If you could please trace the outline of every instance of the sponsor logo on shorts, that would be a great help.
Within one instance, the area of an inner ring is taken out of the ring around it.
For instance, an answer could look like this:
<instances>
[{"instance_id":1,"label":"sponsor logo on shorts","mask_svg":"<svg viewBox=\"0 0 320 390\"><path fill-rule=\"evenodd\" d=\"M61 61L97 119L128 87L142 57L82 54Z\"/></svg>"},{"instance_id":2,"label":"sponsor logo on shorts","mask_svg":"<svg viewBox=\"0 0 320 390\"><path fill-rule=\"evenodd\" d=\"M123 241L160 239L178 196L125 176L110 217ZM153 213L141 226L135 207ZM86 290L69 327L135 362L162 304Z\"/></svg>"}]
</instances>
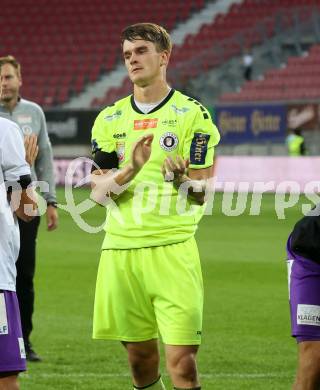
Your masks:
<instances>
[{"instance_id":1,"label":"sponsor logo on shorts","mask_svg":"<svg viewBox=\"0 0 320 390\"><path fill-rule=\"evenodd\" d=\"M297 314L297 324L300 325L305 325L320 326L320 306L315 305L299 304L298 303Z\"/></svg>"},{"instance_id":2,"label":"sponsor logo on shorts","mask_svg":"<svg viewBox=\"0 0 320 390\"><path fill-rule=\"evenodd\" d=\"M7 335L8 333L8 327L7 314L5 301L4 297L4 293L1 293L0 296L0 336L3 335Z\"/></svg>"},{"instance_id":3,"label":"sponsor logo on shorts","mask_svg":"<svg viewBox=\"0 0 320 390\"><path fill-rule=\"evenodd\" d=\"M167 132L163 134L160 139L160 147L166 151L173 151L177 146L179 142L178 138L175 133L169 132Z\"/></svg>"},{"instance_id":4,"label":"sponsor logo on shorts","mask_svg":"<svg viewBox=\"0 0 320 390\"><path fill-rule=\"evenodd\" d=\"M145 130L151 128L156 128L158 124L158 118L153 118L155 119L150 119L134 120L134 130Z\"/></svg>"},{"instance_id":5,"label":"sponsor logo on shorts","mask_svg":"<svg viewBox=\"0 0 320 390\"><path fill-rule=\"evenodd\" d=\"M22 359L26 359L26 355L24 342L23 338L18 338L19 347L20 353L20 355Z\"/></svg>"},{"instance_id":6,"label":"sponsor logo on shorts","mask_svg":"<svg viewBox=\"0 0 320 390\"><path fill-rule=\"evenodd\" d=\"M294 260L292 259L288 259L287 262L288 279L288 288L289 298L290 300L290 295L291 281L291 277L292 267Z\"/></svg>"}]
</instances>

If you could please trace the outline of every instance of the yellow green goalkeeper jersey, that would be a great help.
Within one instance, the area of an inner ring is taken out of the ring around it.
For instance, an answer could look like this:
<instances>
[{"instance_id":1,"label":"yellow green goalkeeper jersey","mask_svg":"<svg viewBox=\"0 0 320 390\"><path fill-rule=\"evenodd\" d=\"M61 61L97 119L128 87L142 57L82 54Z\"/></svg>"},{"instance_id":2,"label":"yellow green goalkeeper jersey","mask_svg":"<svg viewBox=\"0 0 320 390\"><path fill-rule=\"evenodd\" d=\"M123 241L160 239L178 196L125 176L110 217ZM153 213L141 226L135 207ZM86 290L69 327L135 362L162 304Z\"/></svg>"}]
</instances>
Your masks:
<instances>
[{"instance_id":1,"label":"yellow green goalkeeper jersey","mask_svg":"<svg viewBox=\"0 0 320 390\"><path fill-rule=\"evenodd\" d=\"M106 234L103 244L102 249L126 249L148 247L172 244L184 241L193 236L204 210L204 206L200 206L194 201L185 195L184 191L178 191L171 182L165 182L162 173L161 168L166 157L170 156L174 158L178 155L189 160L189 168L196 169L206 168L213 165L214 147L220 140L219 132L213 123L209 113L199 102L175 90L171 90L169 94L160 104L147 114L142 113L136 105L133 96L129 96L104 109L96 118L92 132L93 153L98 150L109 153L117 152L120 170L130 161L132 145L143 135L154 133L150 158L125 191L115 200L111 200L107 207L107 215L105 228Z\"/></svg>"}]
</instances>

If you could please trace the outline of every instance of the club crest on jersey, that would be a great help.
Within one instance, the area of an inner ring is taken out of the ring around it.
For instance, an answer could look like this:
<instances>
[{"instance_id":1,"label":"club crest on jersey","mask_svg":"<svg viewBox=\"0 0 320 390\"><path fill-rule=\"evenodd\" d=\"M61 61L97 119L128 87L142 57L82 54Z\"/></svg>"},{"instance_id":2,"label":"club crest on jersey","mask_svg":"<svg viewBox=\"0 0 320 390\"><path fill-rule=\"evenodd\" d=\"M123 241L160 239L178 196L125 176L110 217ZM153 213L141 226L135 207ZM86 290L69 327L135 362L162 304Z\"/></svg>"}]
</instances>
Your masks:
<instances>
[{"instance_id":1,"label":"club crest on jersey","mask_svg":"<svg viewBox=\"0 0 320 390\"><path fill-rule=\"evenodd\" d=\"M23 132L24 135L31 135L32 133L32 128L28 125L24 125L22 126L21 127L21 128Z\"/></svg>"},{"instance_id":2,"label":"club crest on jersey","mask_svg":"<svg viewBox=\"0 0 320 390\"><path fill-rule=\"evenodd\" d=\"M134 120L134 130L144 130L150 128L156 128L158 123L158 118L150 119L149 117L148 119L136 120Z\"/></svg>"},{"instance_id":3,"label":"club crest on jersey","mask_svg":"<svg viewBox=\"0 0 320 390\"><path fill-rule=\"evenodd\" d=\"M167 132L163 134L160 139L160 147L166 151L173 151L177 146L179 142L178 138L175 133L169 132Z\"/></svg>"},{"instance_id":4,"label":"club crest on jersey","mask_svg":"<svg viewBox=\"0 0 320 390\"><path fill-rule=\"evenodd\" d=\"M125 142L117 142L116 145L116 152L118 157L119 163L123 162L125 158Z\"/></svg>"}]
</instances>

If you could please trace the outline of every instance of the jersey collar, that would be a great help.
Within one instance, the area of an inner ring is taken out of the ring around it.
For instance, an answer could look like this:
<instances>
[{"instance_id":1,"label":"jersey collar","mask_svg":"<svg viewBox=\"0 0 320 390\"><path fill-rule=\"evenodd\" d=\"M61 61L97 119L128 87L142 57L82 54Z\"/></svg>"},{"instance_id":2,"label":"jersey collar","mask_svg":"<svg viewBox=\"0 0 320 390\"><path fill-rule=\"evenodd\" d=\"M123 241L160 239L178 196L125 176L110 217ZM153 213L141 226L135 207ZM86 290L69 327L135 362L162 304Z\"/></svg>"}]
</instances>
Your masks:
<instances>
[{"instance_id":1,"label":"jersey collar","mask_svg":"<svg viewBox=\"0 0 320 390\"><path fill-rule=\"evenodd\" d=\"M175 91L173 87L167 96L162 102L149 112L146 114L141 111L137 106L135 103L133 94L130 98L132 109L138 113L141 114L147 115L153 113L161 108L170 100L173 95Z\"/></svg>"},{"instance_id":2,"label":"jersey collar","mask_svg":"<svg viewBox=\"0 0 320 390\"><path fill-rule=\"evenodd\" d=\"M14 111L20 102L22 98L21 98L20 94L17 99L17 103L12 112ZM2 107L5 111L6 109L5 104L1 101L0 102L0 107Z\"/></svg>"}]
</instances>

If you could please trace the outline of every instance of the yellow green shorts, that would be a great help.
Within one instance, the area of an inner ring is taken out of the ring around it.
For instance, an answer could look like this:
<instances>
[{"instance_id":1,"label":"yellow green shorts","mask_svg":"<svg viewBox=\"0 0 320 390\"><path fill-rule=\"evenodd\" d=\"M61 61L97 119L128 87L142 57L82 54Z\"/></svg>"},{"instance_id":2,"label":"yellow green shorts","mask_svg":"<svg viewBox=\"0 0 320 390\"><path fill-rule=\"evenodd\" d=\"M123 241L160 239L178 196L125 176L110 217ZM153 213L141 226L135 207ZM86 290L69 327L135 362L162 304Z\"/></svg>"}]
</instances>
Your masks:
<instances>
[{"instance_id":1,"label":"yellow green shorts","mask_svg":"<svg viewBox=\"0 0 320 390\"><path fill-rule=\"evenodd\" d=\"M203 285L200 261L196 241L192 238L181 243L155 247L123 250L103 250L101 256L97 278L94 309L93 330L93 338L100 339L109 339L133 342L144 341L157 338L159 332L164 343L174 345L199 345L201 341L203 303Z\"/></svg>"}]
</instances>

